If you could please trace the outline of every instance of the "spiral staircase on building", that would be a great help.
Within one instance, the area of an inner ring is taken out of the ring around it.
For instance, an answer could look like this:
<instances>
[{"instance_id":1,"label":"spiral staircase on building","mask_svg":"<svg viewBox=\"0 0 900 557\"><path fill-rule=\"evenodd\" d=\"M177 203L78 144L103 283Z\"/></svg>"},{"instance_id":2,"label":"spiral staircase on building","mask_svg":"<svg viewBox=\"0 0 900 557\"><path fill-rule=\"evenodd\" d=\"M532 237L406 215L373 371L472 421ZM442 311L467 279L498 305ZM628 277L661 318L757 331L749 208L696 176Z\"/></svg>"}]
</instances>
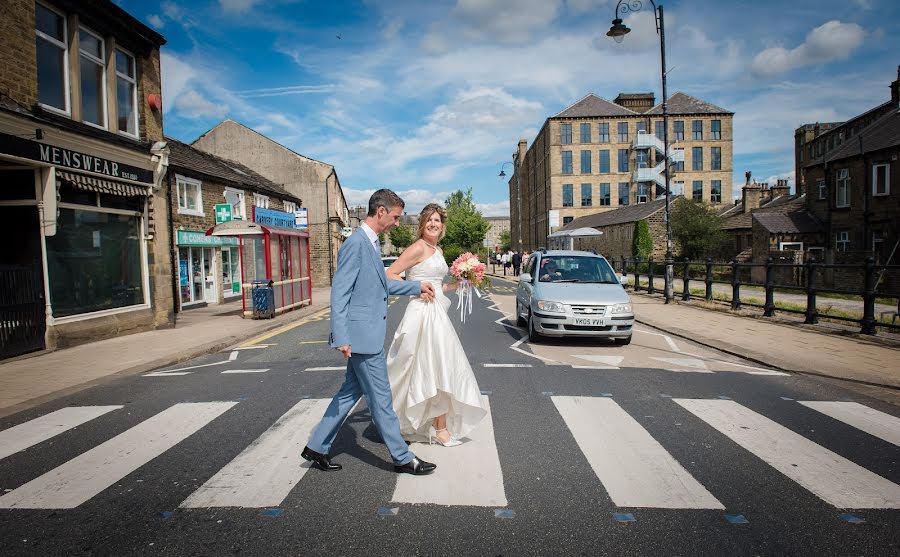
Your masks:
<instances>
[{"instance_id":1,"label":"spiral staircase on building","mask_svg":"<svg viewBox=\"0 0 900 557\"><path fill-rule=\"evenodd\" d=\"M639 184L642 183L654 182L664 189L666 187L664 170L665 168L665 160L667 159L672 163L677 163L684 162L684 150L676 147L670 143L668 150L667 156L655 166L641 166L641 163L636 163L634 172L632 174L633 181ZM660 155L666 152L663 142L653 134L641 131L636 136L632 146L633 150L645 150L654 149ZM670 168L670 183L672 177ZM658 156L657 159L662 158Z\"/></svg>"}]
</instances>

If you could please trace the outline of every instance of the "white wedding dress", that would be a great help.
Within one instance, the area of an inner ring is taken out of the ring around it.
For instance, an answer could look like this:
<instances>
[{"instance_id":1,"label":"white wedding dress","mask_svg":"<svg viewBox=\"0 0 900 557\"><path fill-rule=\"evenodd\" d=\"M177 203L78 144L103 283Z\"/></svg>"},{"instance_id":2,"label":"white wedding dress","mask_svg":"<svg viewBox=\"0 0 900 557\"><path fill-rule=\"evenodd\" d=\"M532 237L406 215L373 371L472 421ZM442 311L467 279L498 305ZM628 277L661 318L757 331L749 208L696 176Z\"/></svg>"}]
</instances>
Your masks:
<instances>
[{"instance_id":1,"label":"white wedding dress","mask_svg":"<svg viewBox=\"0 0 900 557\"><path fill-rule=\"evenodd\" d=\"M429 441L429 433L434 417L447 414L447 427L451 435L462 440L487 414L481 403L480 391L464 350L447 313L452 302L442 292L442 280L449 270L440 252L436 252L407 271L406 280L429 282L434 286L435 300L429 303L417 298L411 300L395 334L386 359L395 412L398 416L403 437L410 441Z\"/></svg>"}]
</instances>

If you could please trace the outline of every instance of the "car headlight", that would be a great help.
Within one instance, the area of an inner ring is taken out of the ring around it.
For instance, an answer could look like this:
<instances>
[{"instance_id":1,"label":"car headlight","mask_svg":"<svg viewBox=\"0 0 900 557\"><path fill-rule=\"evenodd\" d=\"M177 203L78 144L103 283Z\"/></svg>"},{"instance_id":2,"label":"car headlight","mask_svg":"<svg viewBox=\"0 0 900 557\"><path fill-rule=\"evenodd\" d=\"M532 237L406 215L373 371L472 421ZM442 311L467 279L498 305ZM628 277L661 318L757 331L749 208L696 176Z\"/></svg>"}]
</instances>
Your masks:
<instances>
[{"instance_id":1,"label":"car headlight","mask_svg":"<svg viewBox=\"0 0 900 557\"><path fill-rule=\"evenodd\" d=\"M615 314L629 314L633 313L632 306L629 302L624 304L618 304L611 306L611 310L610 313Z\"/></svg>"},{"instance_id":2,"label":"car headlight","mask_svg":"<svg viewBox=\"0 0 900 557\"><path fill-rule=\"evenodd\" d=\"M542 311L558 313L565 313L565 307L562 303L547 301L539 300L536 304L537 308Z\"/></svg>"}]
</instances>

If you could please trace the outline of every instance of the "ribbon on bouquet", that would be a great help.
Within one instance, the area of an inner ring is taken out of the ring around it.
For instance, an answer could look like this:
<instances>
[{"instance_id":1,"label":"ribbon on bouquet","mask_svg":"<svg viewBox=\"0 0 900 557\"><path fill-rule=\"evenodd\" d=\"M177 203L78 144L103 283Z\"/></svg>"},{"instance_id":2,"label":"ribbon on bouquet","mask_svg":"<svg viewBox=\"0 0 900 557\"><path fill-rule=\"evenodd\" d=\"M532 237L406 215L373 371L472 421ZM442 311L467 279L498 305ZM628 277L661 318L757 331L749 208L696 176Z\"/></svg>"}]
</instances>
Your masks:
<instances>
[{"instance_id":1,"label":"ribbon on bouquet","mask_svg":"<svg viewBox=\"0 0 900 557\"><path fill-rule=\"evenodd\" d=\"M460 311L460 319L463 324L465 321L466 313L471 314L473 309L473 293L478 296L479 299L483 297L480 291L475 287L466 279L462 279L457 289L458 299L457 307Z\"/></svg>"}]
</instances>

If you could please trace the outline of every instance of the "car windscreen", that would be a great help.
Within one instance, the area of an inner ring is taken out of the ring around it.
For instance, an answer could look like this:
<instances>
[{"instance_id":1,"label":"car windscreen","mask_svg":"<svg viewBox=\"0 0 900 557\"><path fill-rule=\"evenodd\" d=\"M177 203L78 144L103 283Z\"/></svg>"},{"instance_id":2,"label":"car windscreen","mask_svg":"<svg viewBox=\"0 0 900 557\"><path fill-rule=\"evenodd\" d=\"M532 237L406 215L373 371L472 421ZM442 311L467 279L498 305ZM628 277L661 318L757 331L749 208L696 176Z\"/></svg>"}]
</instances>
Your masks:
<instances>
[{"instance_id":1,"label":"car windscreen","mask_svg":"<svg viewBox=\"0 0 900 557\"><path fill-rule=\"evenodd\" d=\"M548 255L541 259L538 274L538 280L542 282L566 282L619 284L618 277L605 259L599 257L559 255Z\"/></svg>"}]
</instances>

